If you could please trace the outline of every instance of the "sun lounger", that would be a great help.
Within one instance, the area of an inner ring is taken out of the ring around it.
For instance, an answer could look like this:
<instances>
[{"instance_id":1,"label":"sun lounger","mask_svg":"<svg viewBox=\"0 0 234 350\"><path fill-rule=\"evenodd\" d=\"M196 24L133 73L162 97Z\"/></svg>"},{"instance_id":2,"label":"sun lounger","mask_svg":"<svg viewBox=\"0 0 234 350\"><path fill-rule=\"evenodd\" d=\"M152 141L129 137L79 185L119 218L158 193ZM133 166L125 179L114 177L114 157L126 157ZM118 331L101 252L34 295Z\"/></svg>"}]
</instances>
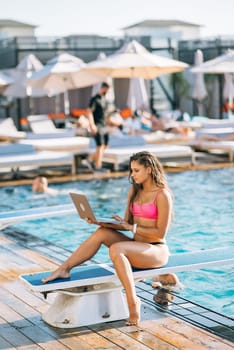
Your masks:
<instances>
[{"instance_id":1,"label":"sun lounger","mask_svg":"<svg viewBox=\"0 0 234 350\"><path fill-rule=\"evenodd\" d=\"M89 147L90 139L91 138L85 137L78 136L74 137L61 137L57 138L57 137L52 138L32 139L25 139L19 142L22 144L28 145L32 145L34 149L40 151L44 150L51 151L59 151L72 152L76 152L83 149L87 149Z\"/></svg>"},{"instance_id":2,"label":"sun lounger","mask_svg":"<svg viewBox=\"0 0 234 350\"><path fill-rule=\"evenodd\" d=\"M201 125L202 128L224 128L228 127L230 128L234 128L234 119L209 119L209 120L202 122Z\"/></svg>"},{"instance_id":3,"label":"sun lounger","mask_svg":"<svg viewBox=\"0 0 234 350\"><path fill-rule=\"evenodd\" d=\"M26 133L22 131L18 131L12 119L10 118L6 118L0 122L0 141L8 141L10 142L20 140L25 138L26 137Z\"/></svg>"},{"instance_id":4,"label":"sun lounger","mask_svg":"<svg viewBox=\"0 0 234 350\"><path fill-rule=\"evenodd\" d=\"M0 168L10 168L12 172L17 172L21 168L27 166L41 167L44 166L61 166L68 165L72 167L72 173L75 173L74 158L70 153L65 152L43 151L35 151L32 145L27 145L16 143L14 144L6 144L0 145Z\"/></svg>"},{"instance_id":5,"label":"sun lounger","mask_svg":"<svg viewBox=\"0 0 234 350\"><path fill-rule=\"evenodd\" d=\"M190 146L176 145L158 145L152 145L146 144L148 145L137 146L133 146L125 148L126 147L116 147L110 148L105 150L103 157L103 162L106 163L113 164L114 170L118 170L120 165L128 162L131 155L134 153L145 150L150 152L154 154L161 161L167 161L173 159L173 161L183 158L189 158L190 163L193 164L195 163L195 154Z\"/></svg>"},{"instance_id":6,"label":"sun lounger","mask_svg":"<svg viewBox=\"0 0 234 350\"><path fill-rule=\"evenodd\" d=\"M142 135L123 135L125 134L118 136L114 135L110 135L109 142L109 148L113 149L114 148L123 147L142 146L146 144L146 142ZM91 149L96 147L95 141L92 137L90 140L90 146L89 146Z\"/></svg>"},{"instance_id":7,"label":"sun lounger","mask_svg":"<svg viewBox=\"0 0 234 350\"><path fill-rule=\"evenodd\" d=\"M28 138L42 138L47 137L45 138L66 137L71 137L75 136L75 129L62 129L56 128L53 122L49 117L48 115L32 115L27 117L27 120L32 131L32 133L28 133Z\"/></svg>"},{"instance_id":8,"label":"sun lounger","mask_svg":"<svg viewBox=\"0 0 234 350\"><path fill-rule=\"evenodd\" d=\"M0 215L0 230L1 230L9 226L9 225L13 225L18 223L22 221L32 220L40 218L44 218L56 216L67 215L75 213L76 211L73 205L59 205L48 207L33 208L21 210L17 210L5 212L1 212Z\"/></svg>"},{"instance_id":9,"label":"sun lounger","mask_svg":"<svg viewBox=\"0 0 234 350\"><path fill-rule=\"evenodd\" d=\"M210 151L213 153L227 153L229 157L229 161L232 162L234 161L234 141L198 141L193 144L195 147L205 151Z\"/></svg>"},{"instance_id":10,"label":"sun lounger","mask_svg":"<svg viewBox=\"0 0 234 350\"><path fill-rule=\"evenodd\" d=\"M147 144L169 144L167 143L174 144L181 144L185 145L189 142L194 139L195 133L191 131L191 132L188 133L188 135L177 134L168 132L163 132L165 131L157 130L159 131L150 132L142 135Z\"/></svg>"},{"instance_id":11,"label":"sun lounger","mask_svg":"<svg viewBox=\"0 0 234 350\"><path fill-rule=\"evenodd\" d=\"M127 317L128 313L125 298L122 292L122 287L118 278L112 265L106 264L93 264L89 265L84 265L74 268L71 272L71 277L64 279L58 279L45 284L41 284L41 279L46 277L50 272L39 272L23 275L19 277L29 289L35 292L39 292L45 295L49 292L57 292L57 295L53 303L43 315L43 319L52 326L64 328L69 328L122 319ZM162 267L154 269L133 269L133 274L136 281L152 277L159 274L196 270L216 266L233 264L234 260L233 250L228 247L214 249L197 251L193 252L173 254L170 256L168 264Z\"/></svg>"},{"instance_id":12,"label":"sun lounger","mask_svg":"<svg viewBox=\"0 0 234 350\"><path fill-rule=\"evenodd\" d=\"M203 138L207 136L208 137L217 137L224 138L229 137L232 135L234 135L234 128L230 127L225 127L221 128L201 128L201 129L196 131L195 135L195 139Z\"/></svg>"}]
</instances>

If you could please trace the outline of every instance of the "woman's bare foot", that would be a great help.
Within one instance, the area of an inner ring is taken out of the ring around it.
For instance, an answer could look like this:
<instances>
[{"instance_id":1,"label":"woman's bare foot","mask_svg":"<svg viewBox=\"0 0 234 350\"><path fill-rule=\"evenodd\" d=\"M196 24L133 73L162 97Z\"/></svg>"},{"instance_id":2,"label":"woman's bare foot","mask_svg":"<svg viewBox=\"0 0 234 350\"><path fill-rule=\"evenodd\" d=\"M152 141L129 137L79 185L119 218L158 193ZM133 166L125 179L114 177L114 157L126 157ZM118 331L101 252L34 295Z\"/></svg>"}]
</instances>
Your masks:
<instances>
[{"instance_id":1,"label":"woman's bare foot","mask_svg":"<svg viewBox=\"0 0 234 350\"><path fill-rule=\"evenodd\" d=\"M177 289L183 289L183 285L180 281L176 274L172 273L168 274L163 274L156 276L155 275L152 279L153 281L152 286L153 288L168 287L172 286L176 288Z\"/></svg>"},{"instance_id":2,"label":"woman's bare foot","mask_svg":"<svg viewBox=\"0 0 234 350\"><path fill-rule=\"evenodd\" d=\"M139 324L140 318L140 314L141 302L139 298L137 298L136 302L130 306L129 307L129 318L125 321L126 326L138 326Z\"/></svg>"},{"instance_id":3,"label":"woman's bare foot","mask_svg":"<svg viewBox=\"0 0 234 350\"><path fill-rule=\"evenodd\" d=\"M58 269L53 272L47 277L42 279L42 283L46 283L54 280L60 278L69 278L70 276L70 272L65 269L61 267L58 268Z\"/></svg>"}]
</instances>

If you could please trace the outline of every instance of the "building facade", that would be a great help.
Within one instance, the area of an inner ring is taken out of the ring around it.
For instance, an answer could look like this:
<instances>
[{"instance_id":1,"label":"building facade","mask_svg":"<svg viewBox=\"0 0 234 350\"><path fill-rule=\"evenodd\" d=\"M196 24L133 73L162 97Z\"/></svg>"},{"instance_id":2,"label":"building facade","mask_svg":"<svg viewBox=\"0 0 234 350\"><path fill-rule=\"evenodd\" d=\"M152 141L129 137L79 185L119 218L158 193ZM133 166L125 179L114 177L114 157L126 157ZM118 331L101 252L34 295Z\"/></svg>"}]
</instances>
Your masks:
<instances>
[{"instance_id":1,"label":"building facade","mask_svg":"<svg viewBox=\"0 0 234 350\"><path fill-rule=\"evenodd\" d=\"M124 36L117 38L94 35L73 35L60 38L56 37L48 37L40 38L35 35L36 25L32 25L9 20L0 20L0 69L14 68L27 53L34 53L43 64L60 52L68 52L88 62L96 59L99 53L103 52L108 55L113 53L122 46L124 42L134 39L138 41L153 53L177 59L192 65L194 61L194 54L197 49L202 49L204 56L204 61L213 58L224 52L228 48L234 48L234 38L225 39L219 38L201 39L200 34L201 25L177 20L147 20L122 28ZM191 86L193 82L193 77L188 71L178 75L162 76L150 82L149 95L151 106L159 112L179 108L183 112L187 112L192 115L196 113L191 95ZM207 101L206 115L217 118L221 116L223 76L207 79L209 94ZM87 108L91 88L69 91L71 108ZM116 90L121 90L123 94L116 94L118 108L124 108L126 103L123 96L127 96L127 83L122 79L115 79ZM54 104L44 98L35 100L36 113L48 113L52 111ZM28 101L21 101L20 112L22 116L28 115ZM184 86L183 96L178 96L182 82ZM216 89L209 88L212 84ZM19 113L18 109L11 112ZM61 100L61 109L64 104Z\"/></svg>"}]
</instances>

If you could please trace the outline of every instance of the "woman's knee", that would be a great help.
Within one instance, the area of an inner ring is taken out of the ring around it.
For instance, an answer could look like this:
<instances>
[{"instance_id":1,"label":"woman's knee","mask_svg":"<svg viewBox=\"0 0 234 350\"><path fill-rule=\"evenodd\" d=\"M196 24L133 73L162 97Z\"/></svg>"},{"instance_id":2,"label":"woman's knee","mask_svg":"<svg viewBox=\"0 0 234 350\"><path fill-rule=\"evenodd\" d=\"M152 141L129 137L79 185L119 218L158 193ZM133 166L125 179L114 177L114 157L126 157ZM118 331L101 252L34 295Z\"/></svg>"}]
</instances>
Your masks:
<instances>
[{"instance_id":1,"label":"woman's knee","mask_svg":"<svg viewBox=\"0 0 234 350\"><path fill-rule=\"evenodd\" d=\"M92 237L96 240L102 242L100 243L105 243L105 239L107 236L107 230L104 228L100 227L95 231L93 232Z\"/></svg>"},{"instance_id":2,"label":"woman's knee","mask_svg":"<svg viewBox=\"0 0 234 350\"><path fill-rule=\"evenodd\" d=\"M118 243L113 243L109 248L109 255L111 260L114 261L116 258L118 256L123 253L124 253L123 245L122 242L116 242Z\"/></svg>"}]
</instances>

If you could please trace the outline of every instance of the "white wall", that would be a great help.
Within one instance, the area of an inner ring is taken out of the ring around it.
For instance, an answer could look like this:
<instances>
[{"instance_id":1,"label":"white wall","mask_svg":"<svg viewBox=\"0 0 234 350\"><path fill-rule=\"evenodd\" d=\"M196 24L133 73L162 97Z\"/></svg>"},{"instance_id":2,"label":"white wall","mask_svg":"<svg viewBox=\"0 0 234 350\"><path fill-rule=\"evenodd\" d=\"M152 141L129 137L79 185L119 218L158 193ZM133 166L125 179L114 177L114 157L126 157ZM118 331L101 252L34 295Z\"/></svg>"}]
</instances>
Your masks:
<instances>
[{"instance_id":1,"label":"white wall","mask_svg":"<svg viewBox=\"0 0 234 350\"><path fill-rule=\"evenodd\" d=\"M14 37L29 36L35 36L35 30L34 28L26 27L1 27L0 30L0 37L1 39Z\"/></svg>"},{"instance_id":2,"label":"white wall","mask_svg":"<svg viewBox=\"0 0 234 350\"><path fill-rule=\"evenodd\" d=\"M196 39L200 37L200 28L198 27L182 26L170 26L166 27L137 27L131 28L124 30L124 34L127 36L150 36L153 38L171 38L177 40L181 40Z\"/></svg>"},{"instance_id":3,"label":"white wall","mask_svg":"<svg viewBox=\"0 0 234 350\"><path fill-rule=\"evenodd\" d=\"M200 27L196 27L178 26L174 26L170 28L174 35L175 33L179 36L179 40L183 40L196 39L200 37Z\"/></svg>"}]
</instances>

